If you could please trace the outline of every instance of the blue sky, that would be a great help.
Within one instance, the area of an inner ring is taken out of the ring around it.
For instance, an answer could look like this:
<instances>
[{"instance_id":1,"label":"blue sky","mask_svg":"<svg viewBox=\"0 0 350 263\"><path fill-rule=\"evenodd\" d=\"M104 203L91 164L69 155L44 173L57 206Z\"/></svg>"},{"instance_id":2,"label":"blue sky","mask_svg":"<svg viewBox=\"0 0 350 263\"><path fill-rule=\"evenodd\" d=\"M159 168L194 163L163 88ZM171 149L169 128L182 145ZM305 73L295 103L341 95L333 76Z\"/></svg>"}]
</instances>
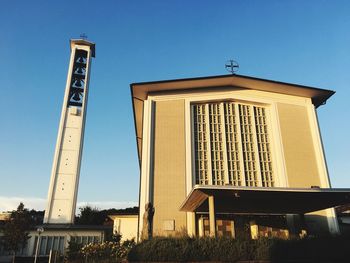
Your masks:
<instances>
[{"instance_id":1,"label":"blue sky","mask_svg":"<svg viewBox=\"0 0 350 263\"><path fill-rule=\"evenodd\" d=\"M134 82L227 74L224 65L227 60L233 58L240 63L239 74L336 90L336 94L318 112L330 177L333 187L350 188L350 154L349 121L347 104L350 98L350 1L331 1L202 1L135 1L11 1L1 0L0 8L0 210L14 209L21 199L29 208L43 209L46 200L70 53L69 39L78 37L83 32L87 34L89 40L96 43L96 56L92 66L83 158L78 198L79 204L88 202L101 208L113 206L122 207L136 204L138 197L138 184L139 174L129 84Z\"/></svg>"}]
</instances>

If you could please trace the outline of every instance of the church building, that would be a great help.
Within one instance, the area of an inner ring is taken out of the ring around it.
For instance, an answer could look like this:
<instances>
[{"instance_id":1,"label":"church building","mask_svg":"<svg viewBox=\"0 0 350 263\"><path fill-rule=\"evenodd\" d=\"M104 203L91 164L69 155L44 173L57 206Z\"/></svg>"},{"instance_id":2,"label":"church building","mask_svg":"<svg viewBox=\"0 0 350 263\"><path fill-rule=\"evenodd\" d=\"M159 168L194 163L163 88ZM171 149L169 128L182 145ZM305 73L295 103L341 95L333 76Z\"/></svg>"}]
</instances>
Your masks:
<instances>
[{"instance_id":1,"label":"church building","mask_svg":"<svg viewBox=\"0 0 350 263\"><path fill-rule=\"evenodd\" d=\"M337 234L339 229L334 207L348 202L350 195L349 189L332 189L328 173L317 117L317 108L323 105L336 92L329 90L238 75L217 76L138 83L131 84L131 89L140 173L139 217L138 232L139 239L146 233L150 236L173 236L187 234L194 236L221 236L278 237L285 238L310 234Z\"/></svg>"}]
</instances>

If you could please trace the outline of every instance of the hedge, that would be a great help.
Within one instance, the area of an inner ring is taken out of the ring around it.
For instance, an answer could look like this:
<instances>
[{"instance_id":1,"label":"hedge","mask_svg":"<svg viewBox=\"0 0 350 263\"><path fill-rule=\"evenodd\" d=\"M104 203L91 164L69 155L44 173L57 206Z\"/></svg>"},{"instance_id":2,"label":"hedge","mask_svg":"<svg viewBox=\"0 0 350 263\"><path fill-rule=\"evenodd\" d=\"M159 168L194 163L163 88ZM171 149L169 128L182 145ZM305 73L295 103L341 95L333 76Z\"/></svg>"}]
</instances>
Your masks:
<instances>
[{"instance_id":1,"label":"hedge","mask_svg":"<svg viewBox=\"0 0 350 263\"><path fill-rule=\"evenodd\" d=\"M287 240L262 238L257 240L239 239L235 239L223 237L219 238L192 238L188 237L176 238L167 238L157 237L150 240L143 241L132 248L128 255L128 261L133 262L141 261L148 262L177 262L200 261L217 261L226 262L249 261L255 260L277 262L350 262L350 237L313 237L302 239Z\"/></svg>"},{"instance_id":2,"label":"hedge","mask_svg":"<svg viewBox=\"0 0 350 263\"><path fill-rule=\"evenodd\" d=\"M168 261L178 262L191 261L225 261L234 262L240 260L268 259L269 257L270 246L273 244L273 240L264 239L254 240L241 240L229 238L219 238L215 239L211 238L192 238L188 237L178 238L162 238L158 237L140 243L130 250L128 257L128 261L151 261L155 262Z\"/></svg>"}]
</instances>

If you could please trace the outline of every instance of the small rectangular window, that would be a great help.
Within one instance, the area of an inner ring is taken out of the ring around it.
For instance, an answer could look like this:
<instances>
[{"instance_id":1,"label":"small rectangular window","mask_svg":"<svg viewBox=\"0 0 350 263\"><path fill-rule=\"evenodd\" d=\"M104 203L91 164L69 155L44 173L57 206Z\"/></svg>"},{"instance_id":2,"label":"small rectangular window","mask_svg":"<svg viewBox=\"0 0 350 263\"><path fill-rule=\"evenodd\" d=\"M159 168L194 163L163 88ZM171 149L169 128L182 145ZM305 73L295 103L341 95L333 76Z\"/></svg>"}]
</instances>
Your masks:
<instances>
[{"instance_id":1,"label":"small rectangular window","mask_svg":"<svg viewBox=\"0 0 350 263\"><path fill-rule=\"evenodd\" d=\"M65 238L64 236L60 236L59 239L58 251L62 254L64 254L64 246Z\"/></svg>"},{"instance_id":2,"label":"small rectangular window","mask_svg":"<svg viewBox=\"0 0 350 263\"><path fill-rule=\"evenodd\" d=\"M39 242L40 247L39 251L39 255L47 255L45 254L46 250L47 238L46 236L42 236L41 238L40 236L40 244Z\"/></svg>"},{"instance_id":3,"label":"small rectangular window","mask_svg":"<svg viewBox=\"0 0 350 263\"><path fill-rule=\"evenodd\" d=\"M53 249L53 238L54 237L50 236L48 238L46 250L46 255L47 255L49 254L51 249Z\"/></svg>"}]
</instances>

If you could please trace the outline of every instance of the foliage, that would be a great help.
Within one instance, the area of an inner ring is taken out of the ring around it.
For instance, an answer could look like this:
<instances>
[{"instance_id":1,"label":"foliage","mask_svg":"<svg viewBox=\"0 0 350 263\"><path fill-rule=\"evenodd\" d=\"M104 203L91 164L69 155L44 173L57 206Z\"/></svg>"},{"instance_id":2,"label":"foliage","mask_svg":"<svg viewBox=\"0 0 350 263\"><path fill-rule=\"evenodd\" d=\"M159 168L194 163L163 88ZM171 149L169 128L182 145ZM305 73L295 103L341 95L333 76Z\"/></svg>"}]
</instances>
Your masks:
<instances>
[{"instance_id":1,"label":"foliage","mask_svg":"<svg viewBox=\"0 0 350 263\"><path fill-rule=\"evenodd\" d=\"M105 210L101 210L101 212L103 212L107 214L107 215L110 214L134 214L139 212L139 207L135 206L133 207L131 207L123 209L116 209L114 208Z\"/></svg>"},{"instance_id":2,"label":"foliage","mask_svg":"<svg viewBox=\"0 0 350 263\"><path fill-rule=\"evenodd\" d=\"M111 241L115 242L120 243L122 236L121 234L117 233L113 234L111 237Z\"/></svg>"},{"instance_id":3,"label":"foliage","mask_svg":"<svg viewBox=\"0 0 350 263\"><path fill-rule=\"evenodd\" d=\"M79 259L80 255L80 251L83 246L83 245L71 240L70 240L68 244L68 248L66 254L66 259L69 261L71 261Z\"/></svg>"},{"instance_id":4,"label":"foliage","mask_svg":"<svg viewBox=\"0 0 350 263\"><path fill-rule=\"evenodd\" d=\"M106 241L102 243L90 243L84 246L81 245L74 242L70 242L68 251L65 259L69 262L121 262L125 260L131 248L135 246L135 240L127 240L123 242L112 242Z\"/></svg>"},{"instance_id":5,"label":"foliage","mask_svg":"<svg viewBox=\"0 0 350 263\"><path fill-rule=\"evenodd\" d=\"M90 206L79 207L80 213L76 221L77 224L86 225L102 225L105 219L99 212L100 212L98 208L93 208Z\"/></svg>"},{"instance_id":6,"label":"foliage","mask_svg":"<svg viewBox=\"0 0 350 263\"><path fill-rule=\"evenodd\" d=\"M175 262L198 261L213 261L230 262L260 260L269 260L272 262L349 262L350 254L350 250L347 248L350 243L350 237L339 236L335 237L327 236L329 237L310 237L302 239L289 239L291 240L261 238L257 240L245 239L236 239L223 237L219 238L192 238L188 237L176 238L163 238L159 237L144 241L138 244L131 249L128 255L128 261L135 261L158 262L171 261Z\"/></svg>"},{"instance_id":7,"label":"foliage","mask_svg":"<svg viewBox=\"0 0 350 263\"><path fill-rule=\"evenodd\" d=\"M135 246L130 252L128 256L128 260L133 261L173 261L177 262L182 261L227 261L234 262L238 260L264 260L268 258L271 242L264 240L236 239L223 237L217 238L192 238L188 237L176 238L165 238L157 237L143 242Z\"/></svg>"},{"instance_id":8,"label":"foliage","mask_svg":"<svg viewBox=\"0 0 350 263\"><path fill-rule=\"evenodd\" d=\"M103 225L107 219L108 215L115 214L130 214L137 213L138 211L138 207L133 207L122 209L113 209L115 208L110 209L100 210L96 207L92 207L88 205L87 206L81 207L79 208L80 212L78 217L76 217L75 223L81 225Z\"/></svg>"},{"instance_id":9,"label":"foliage","mask_svg":"<svg viewBox=\"0 0 350 263\"><path fill-rule=\"evenodd\" d=\"M91 243L83 247L80 251L81 255L87 260L97 261L98 262L102 260L108 260L106 259L115 260L116 262L120 262L124 259L125 259L130 249L133 245L135 243L131 242L125 242L121 244L122 243L115 242L111 242L105 241L107 242L99 243Z\"/></svg>"},{"instance_id":10,"label":"foliage","mask_svg":"<svg viewBox=\"0 0 350 263\"><path fill-rule=\"evenodd\" d=\"M5 250L12 251L14 255L18 250L23 249L26 245L28 239L30 238L28 232L33 224L31 217L27 209L25 208L23 203L20 203L17 209L11 213L10 219L5 223L3 230L3 239Z\"/></svg>"},{"instance_id":11,"label":"foliage","mask_svg":"<svg viewBox=\"0 0 350 263\"><path fill-rule=\"evenodd\" d=\"M43 224L44 212L45 211L37 211L33 209L32 208L29 212L29 214L31 218L33 225L39 225Z\"/></svg>"}]
</instances>

